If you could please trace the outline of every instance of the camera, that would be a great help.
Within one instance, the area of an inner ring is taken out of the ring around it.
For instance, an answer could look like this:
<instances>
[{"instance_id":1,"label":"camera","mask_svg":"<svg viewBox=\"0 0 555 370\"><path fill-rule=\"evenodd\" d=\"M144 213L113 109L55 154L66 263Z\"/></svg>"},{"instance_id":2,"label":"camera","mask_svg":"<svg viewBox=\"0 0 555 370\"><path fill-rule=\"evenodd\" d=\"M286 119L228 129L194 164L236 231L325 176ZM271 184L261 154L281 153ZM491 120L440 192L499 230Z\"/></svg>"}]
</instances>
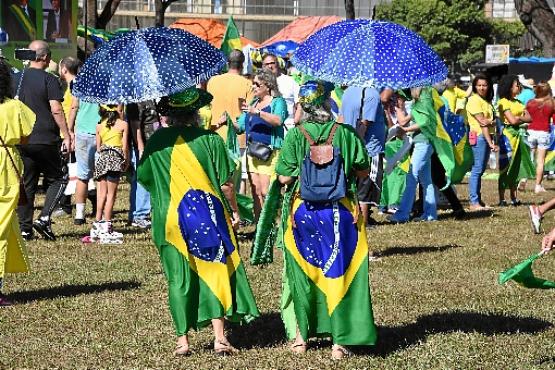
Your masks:
<instances>
[{"instance_id":1,"label":"camera","mask_svg":"<svg viewBox=\"0 0 555 370\"><path fill-rule=\"evenodd\" d=\"M35 61L37 57L36 52L35 50L34 50L22 48L18 49L15 49L14 54L15 59L17 59L23 61Z\"/></svg>"}]
</instances>

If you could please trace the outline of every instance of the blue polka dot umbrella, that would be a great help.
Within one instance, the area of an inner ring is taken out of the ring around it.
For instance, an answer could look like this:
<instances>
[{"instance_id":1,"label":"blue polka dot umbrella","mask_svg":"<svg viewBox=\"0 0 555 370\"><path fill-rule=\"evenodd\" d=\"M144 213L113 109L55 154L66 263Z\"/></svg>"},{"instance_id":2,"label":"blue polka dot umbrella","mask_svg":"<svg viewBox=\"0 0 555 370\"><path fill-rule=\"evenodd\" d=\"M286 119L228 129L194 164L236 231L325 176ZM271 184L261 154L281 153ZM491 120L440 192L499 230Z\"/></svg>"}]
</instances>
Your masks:
<instances>
[{"instance_id":1,"label":"blue polka dot umbrella","mask_svg":"<svg viewBox=\"0 0 555 370\"><path fill-rule=\"evenodd\" d=\"M140 102L180 92L220 72L226 62L224 54L205 41L183 30L163 27L142 29L117 36L97 49L86 62L78 74L73 87L73 95L87 102L110 104Z\"/></svg>"},{"instance_id":2,"label":"blue polka dot umbrella","mask_svg":"<svg viewBox=\"0 0 555 370\"><path fill-rule=\"evenodd\" d=\"M391 87L395 89L431 85L446 79L448 71L447 66L419 35L403 26L389 22L359 19L339 22L323 28L311 36L298 48L291 61L298 70L313 77L339 84L367 87Z\"/></svg>"}]
</instances>

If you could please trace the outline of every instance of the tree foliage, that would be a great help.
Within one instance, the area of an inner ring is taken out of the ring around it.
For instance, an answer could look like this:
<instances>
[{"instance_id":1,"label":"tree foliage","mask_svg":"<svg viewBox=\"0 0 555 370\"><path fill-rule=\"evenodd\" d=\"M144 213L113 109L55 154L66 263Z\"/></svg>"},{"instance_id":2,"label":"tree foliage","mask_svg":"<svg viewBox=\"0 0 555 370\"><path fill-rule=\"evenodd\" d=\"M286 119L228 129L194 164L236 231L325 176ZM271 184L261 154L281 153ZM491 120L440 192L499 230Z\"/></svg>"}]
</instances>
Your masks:
<instances>
[{"instance_id":1,"label":"tree foliage","mask_svg":"<svg viewBox=\"0 0 555 370\"><path fill-rule=\"evenodd\" d=\"M376 8L375 19L386 20L401 24L420 34L433 49L455 70L465 69L472 64L484 61L485 47L487 43L509 43L514 44L525 31L524 27L517 22L492 21L485 17L484 9L485 1L478 0L394 0L390 3L383 3Z\"/></svg>"}]
</instances>

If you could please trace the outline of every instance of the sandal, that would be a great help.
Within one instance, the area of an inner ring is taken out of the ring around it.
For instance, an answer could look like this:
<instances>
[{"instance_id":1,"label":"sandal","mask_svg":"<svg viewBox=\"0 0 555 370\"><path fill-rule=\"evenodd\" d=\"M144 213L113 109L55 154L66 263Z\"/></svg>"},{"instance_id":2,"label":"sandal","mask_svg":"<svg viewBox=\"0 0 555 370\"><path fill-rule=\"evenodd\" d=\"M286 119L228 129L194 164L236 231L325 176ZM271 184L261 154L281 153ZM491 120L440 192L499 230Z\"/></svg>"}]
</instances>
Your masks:
<instances>
[{"instance_id":1,"label":"sandal","mask_svg":"<svg viewBox=\"0 0 555 370\"><path fill-rule=\"evenodd\" d=\"M192 353L190 349L188 344L183 344L181 345L177 345L175 349L174 354L176 356L190 356Z\"/></svg>"},{"instance_id":2,"label":"sandal","mask_svg":"<svg viewBox=\"0 0 555 370\"><path fill-rule=\"evenodd\" d=\"M292 352L298 355L306 353L307 349L307 343L303 342L299 342L301 343L293 343L290 348Z\"/></svg>"},{"instance_id":3,"label":"sandal","mask_svg":"<svg viewBox=\"0 0 555 370\"><path fill-rule=\"evenodd\" d=\"M214 343L214 348L215 354L222 356L231 355L238 352L238 350L232 346L229 342L225 341L220 341L216 340Z\"/></svg>"},{"instance_id":4,"label":"sandal","mask_svg":"<svg viewBox=\"0 0 555 370\"><path fill-rule=\"evenodd\" d=\"M335 360L340 360L344 358L345 357L349 357L354 355L353 352L352 352L343 346L335 344L332 347L332 359Z\"/></svg>"}]
</instances>

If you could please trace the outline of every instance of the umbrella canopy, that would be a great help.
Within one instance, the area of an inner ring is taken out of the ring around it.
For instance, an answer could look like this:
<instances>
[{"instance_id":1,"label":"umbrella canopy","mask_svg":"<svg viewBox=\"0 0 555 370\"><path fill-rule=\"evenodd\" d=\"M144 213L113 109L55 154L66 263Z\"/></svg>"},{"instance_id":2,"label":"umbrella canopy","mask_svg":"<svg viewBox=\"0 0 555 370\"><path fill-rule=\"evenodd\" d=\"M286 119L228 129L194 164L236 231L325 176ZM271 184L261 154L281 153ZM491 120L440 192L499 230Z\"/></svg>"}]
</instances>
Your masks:
<instances>
[{"instance_id":1,"label":"umbrella canopy","mask_svg":"<svg viewBox=\"0 0 555 370\"><path fill-rule=\"evenodd\" d=\"M140 102L173 94L184 90L220 72L226 62L224 54L203 40L183 30L159 27L141 29L120 35L105 43L89 58L77 76L73 89L73 94L84 101L109 104Z\"/></svg>"},{"instance_id":2,"label":"umbrella canopy","mask_svg":"<svg viewBox=\"0 0 555 370\"><path fill-rule=\"evenodd\" d=\"M300 71L317 78L339 84L369 87L390 87L395 89L429 85L442 81L447 77L448 70L446 65L419 35L403 26L389 22L359 19L345 21L333 24L322 29L307 39L297 50L292 59L293 65Z\"/></svg>"},{"instance_id":3,"label":"umbrella canopy","mask_svg":"<svg viewBox=\"0 0 555 370\"><path fill-rule=\"evenodd\" d=\"M268 52L280 57L284 58L289 56L295 53L295 52L300 45L294 41L290 40L285 40L283 41L279 41L272 44L266 46L261 49L264 52Z\"/></svg>"}]
</instances>

